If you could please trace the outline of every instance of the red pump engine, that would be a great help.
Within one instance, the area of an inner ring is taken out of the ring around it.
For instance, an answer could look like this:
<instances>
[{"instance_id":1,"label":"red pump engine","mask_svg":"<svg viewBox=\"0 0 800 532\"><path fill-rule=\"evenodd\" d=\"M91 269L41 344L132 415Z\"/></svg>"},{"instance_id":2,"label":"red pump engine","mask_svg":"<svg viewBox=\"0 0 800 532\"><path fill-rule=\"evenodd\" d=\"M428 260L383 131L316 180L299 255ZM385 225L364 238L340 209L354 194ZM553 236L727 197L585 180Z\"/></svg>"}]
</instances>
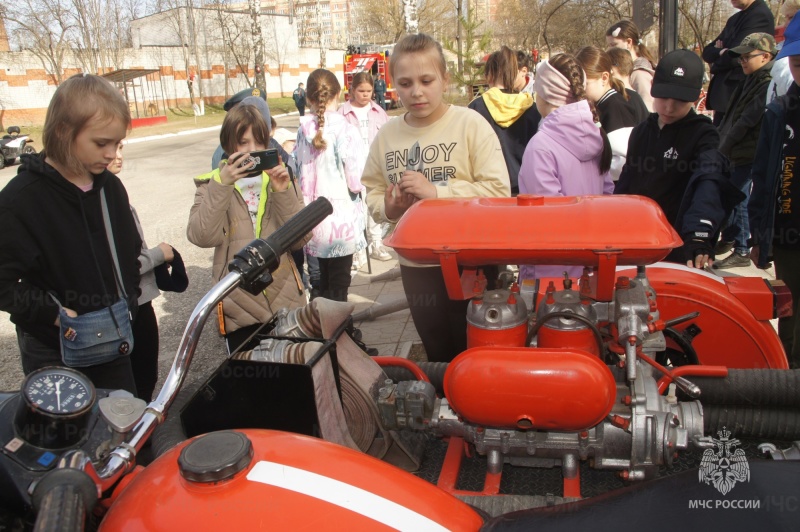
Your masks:
<instances>
[{"instance_id":1,"label":"red pump engine","mask_svg":"<svg viewBox=\"0 0 800 532\"><path fill-rule=\"evenodd\" d=\"M619 470L626 479L652 478L660 466L671 464L677 450L704 446L702 405L697 401L678 402L674 394L662 395L671 381L692 397L699 396L695 385L653 361L672 344L663 331L669 325L678 329L699 318L696 308L715 322L707 330L721 330L736 319L740 329L756 331L738 350L751 351L749 367L781 367L782 350L775 333L760 335L760 330L770 317L747 311L774 303L775 295L766 284L745 293L706 273L679 267L677 274L696 277L688 284L700 295L707 289L718 301L712 308L671 286L672 266L655 267L654 283L646 266L659 261L682 242L653 200L635 196L555 197L520 196L516 198L426 200L412 207L386 242L408 260L441 266L450 297L457 300L473 296L468 309L468 349L451 362L444 376L445 398L430 400L430 417L418 422L407 412L395 412L395 406L412 403L392 384L381 390L383 422L388 426L424 429L472 444L478 453L487 455L489 475L499 474L504 463L549 467L561 465L565 480L565 493L579 493L579 487L566 489L566 480L576 481L579 461L591 458L595 468ZM556 264L585 266L579 279L539 279L528 308L518 286L473 294L483 277L478 268L488 264ZM498 232L496 221L503 220L504 229ZM435 223L446 218L450 224Z\"/></svg>"}]
</instances>

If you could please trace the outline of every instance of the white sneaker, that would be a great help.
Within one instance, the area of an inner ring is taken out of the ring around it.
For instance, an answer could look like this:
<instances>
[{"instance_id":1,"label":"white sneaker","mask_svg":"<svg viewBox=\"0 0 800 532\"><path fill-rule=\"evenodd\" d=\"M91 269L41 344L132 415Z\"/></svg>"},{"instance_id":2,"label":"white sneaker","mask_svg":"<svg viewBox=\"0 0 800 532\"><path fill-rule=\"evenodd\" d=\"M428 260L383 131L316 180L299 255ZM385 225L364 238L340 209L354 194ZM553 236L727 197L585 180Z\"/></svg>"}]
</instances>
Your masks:
<instances>
[{"instance_id":1,"label":"white sneaker","mask_svg":"<svg viewBox=\"0 0 800 532\"><path fill-rule=\"evenodd\" d=\"M351 269L353 271L359 271L364 264L366 264L366 255L365 250L362 250L353 255L353 263Z\"/></svg>"},{"instance_id":2,"label":"white sneaker","mask_svg":"<svg viewBox=\"0 0 800 532\"><path fill-rule=\"evenodd\" d=\"M374 244L370 246L371 250L370 256L374 259L382 261L387 261L392 259L392 257L382 245L378 244Z\"/></svg>"}]
</instances>

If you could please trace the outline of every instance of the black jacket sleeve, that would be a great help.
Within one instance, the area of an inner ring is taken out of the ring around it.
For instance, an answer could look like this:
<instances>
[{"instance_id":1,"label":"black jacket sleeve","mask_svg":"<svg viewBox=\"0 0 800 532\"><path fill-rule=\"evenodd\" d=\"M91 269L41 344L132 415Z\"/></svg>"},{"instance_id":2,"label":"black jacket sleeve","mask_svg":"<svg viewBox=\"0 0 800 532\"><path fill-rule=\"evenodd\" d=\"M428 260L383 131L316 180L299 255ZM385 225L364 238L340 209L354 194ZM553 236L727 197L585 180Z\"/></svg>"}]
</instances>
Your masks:
<instances>
[{"instance_id":1,"label":"black jacket sleeve","mask_svg":"<svg viewBox=\"0 0 800 532\"><path fill-rule=\"evenodd\" d=\"M720 227L735 205L745 199L745 195L729 182L729 161L718 150L710 149L698 154L696 161L696 168L691 178L682 209L686 210L681 214L680 233L684 241L695 239L706 238L713 242L719 231Z\"/></svg>"},{"instance_id":2,"label":"black jacket sleeve","mask_svg":"<svg viewBox=\"0 0 800 532\"><path fill-rule=\"evenodd\" d=\"M712 73L716 74L728 70L742 70L737 61L727 52L721 55L718 53L723 49L730 49L739 45L746 36L758 32L764 32L774 35L774 17L770 9L763 0L755 0L755 2L745 10L731 16L721 34L704 48L702 56L705 61L712 65ZM716 40L722 40L724 47L719 49L714 47Z\"/></svg>"},{"instance_id":3,"label":"black jacket sleeve","mask_svg":"<svg viewBox=\"0 0 800 532\"><path fill-rule=\"evenodd\" d=\"M16 321L24 323L35 323L43 325L54 325L58 312L58 306L43 289L23 280L26 272L43 270L45 266L39 262L41 258L33 239L11 210L3 206L0 210L0 225L3 229L0 233L0 309L14 316Z\"/></svg>"},{"instance_id":4,"label":"black jacket sleeve","mask_svg":"<svg viewBox=\"0 0 800 532\"><path fill-rule=\"evenodd\" d=\"M751 174L753 185L748 206L748 214L751 236L750 245L754 246L769 247L773 230L771 213L775 208L776 200L775 182L777 169L771 170L775 160L780 156L774 151L782 149L782 139L773 138L776 131L783 134L783 128L779 128L777 113L773 109L773 104L768 109L764 117ZM763 252L759 254L758 267L766 267L768 253Z\"/></svg>"}]
</instances>

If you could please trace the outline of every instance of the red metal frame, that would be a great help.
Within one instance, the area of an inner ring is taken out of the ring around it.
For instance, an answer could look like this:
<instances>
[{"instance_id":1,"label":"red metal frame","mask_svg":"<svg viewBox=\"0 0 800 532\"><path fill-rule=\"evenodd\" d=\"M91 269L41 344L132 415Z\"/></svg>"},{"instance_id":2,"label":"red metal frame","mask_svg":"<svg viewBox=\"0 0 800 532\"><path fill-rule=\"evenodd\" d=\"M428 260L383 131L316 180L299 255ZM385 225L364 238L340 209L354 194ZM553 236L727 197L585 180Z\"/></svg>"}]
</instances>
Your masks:
<instances>
[{"instance_id":1,"label":"red metal frame","mask_svg":"<svg viewBox=\"0 0 800 532\"><path fill-rule=\"evenodd\" d=\"M448 447L439 477L437 483L437 487L453 495L495 495L499 494L502 473L493 474L487 471L483 489L478 492L456 489L457 482L462 460L465 454L465 446L467 445L461 437L451 437L448 443Z\"/></svg>"}]
</instances>

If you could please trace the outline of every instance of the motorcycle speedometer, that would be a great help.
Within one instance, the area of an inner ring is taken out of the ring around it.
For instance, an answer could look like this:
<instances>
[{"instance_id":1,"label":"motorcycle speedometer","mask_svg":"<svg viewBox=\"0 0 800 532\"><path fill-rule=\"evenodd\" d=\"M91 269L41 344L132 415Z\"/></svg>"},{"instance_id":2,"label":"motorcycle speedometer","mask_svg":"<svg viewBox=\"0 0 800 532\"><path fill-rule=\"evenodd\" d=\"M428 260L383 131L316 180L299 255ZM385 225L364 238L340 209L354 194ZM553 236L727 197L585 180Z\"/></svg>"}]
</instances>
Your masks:
<instances>
[{"instance_id":1,"label":"motorcycle speedometer","mask_svg":"<svg viewBox=\"0 0 800 532\"><path fill-rule=\"evenodd\" d=\"M95 389L90 380L82 374L69 368L55 367L41 369L28 375L23 386L23 392L26 403L33 409L40 412L46 416L56 417L77 415L91 408L95 398Z\"/></svg>"},{"instance_id":2,"label":"motorcycle speedometer","mask_svg":"<svg viewBox=\"0 0 800 532\"><path fill-rule=\"evenodd\" d=\"M33 372L26 377L21 391L22 399L19 403L14 423L17 436L32 445L46 449L64 449L75 445L88 436L87 428L96 396L95 388L89 379L78 371L62 367L46 367Z\"/></svg>"}]
</instances>

